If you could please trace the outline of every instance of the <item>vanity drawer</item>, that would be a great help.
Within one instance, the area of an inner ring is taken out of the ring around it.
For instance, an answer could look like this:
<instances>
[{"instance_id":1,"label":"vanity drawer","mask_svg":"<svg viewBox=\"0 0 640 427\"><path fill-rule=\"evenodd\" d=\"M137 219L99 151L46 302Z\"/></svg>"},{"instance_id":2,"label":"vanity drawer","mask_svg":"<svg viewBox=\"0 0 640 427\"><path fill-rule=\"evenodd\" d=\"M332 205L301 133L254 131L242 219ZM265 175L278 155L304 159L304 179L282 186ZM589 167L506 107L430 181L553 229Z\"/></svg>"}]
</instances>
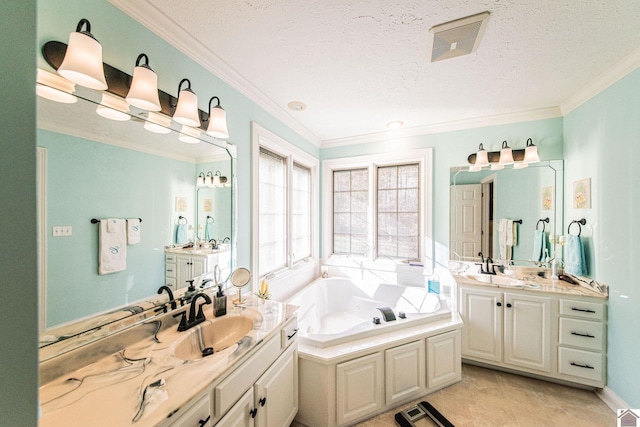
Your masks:
<instances>
[{"instance_id":1,"label":"vanity drawer","mask_svg":"<svg viewBox=\"0 0 640 427\"><path fill-rule=\"evenodd\" d=\"M603 354L599 353L560 347L558 355L558 369L560 373L595 381L602 381L603 375Z\"/></svg>"},{"instance_id":2,"label":"vanity drawer","mask_svg":"<svg viewBox=\"0 0 640 427\"><path fill-rule=\"evenodd\" d=\"M212 426L211 419L211 400L210 393L207 393L200 398L175 421L170 427L197 426L207 427Z\"/></svg>"},{"instance_id":3,"label":"vanity drawer","mask_svg":"<svg viewBox=\"0 0 640 427\"><path fill-rule=\"evenodd\" d=\"M589 302L572 300L560 299L560 315L563 315L577 317L594 320L604 320L605 305L604 304Z\"/></svg>"},{"instance_id":4,"label":"vanity drawer","mask_svg":"<svg viewBox=\"0 0 640 427\"><path fill-rule=\"evenodd\" d=\"M294 318L285 325L281 331L281 348L284 349L288 347L289 345L297 340L298 327L297 322L297 318Z\"/></svg>"},{"instance_id":5,"label":"vanity drawer","mask_svg":"<svg viewBox=\"0 0 640 427\"><path fill-rule=\"evenodd\" d=\"M559 344L573 346L599 351L603 351L604 335L604 327L603 323L599 322L560 317L560 325Z\"/></svg>"},{"instance_id":6,"label":"vanity drawer","mask_svg":"<svg viewBox=\"0 0 640 427\"><path fill-rule=\"evenodd\" d=\"M176 254L165 254L165 263L176 263L177 258Z\"/></svg>"},{"instance_id":7,"label":"vanity drawer","mask_svg":"<svg viewBox=\"0 0 640 427\"><path fill-rule=\"evenodd\" d=\"M176 273L177 269L175 263L166 263L165 266L165 278L171 278L175 279L177 277Z\"/></svg>"}]
</instances>

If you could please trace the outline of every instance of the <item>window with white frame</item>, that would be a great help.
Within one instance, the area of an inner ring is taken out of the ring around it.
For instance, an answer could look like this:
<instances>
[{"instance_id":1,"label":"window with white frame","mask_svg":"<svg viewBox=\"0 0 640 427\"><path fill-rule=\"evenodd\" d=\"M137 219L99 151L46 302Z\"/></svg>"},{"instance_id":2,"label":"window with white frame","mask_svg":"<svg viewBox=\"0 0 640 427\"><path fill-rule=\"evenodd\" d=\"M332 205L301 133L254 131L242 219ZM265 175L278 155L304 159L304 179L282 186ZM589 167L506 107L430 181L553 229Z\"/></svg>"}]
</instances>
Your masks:
<instances>
[{"instance_id":1,"label":"window with white frame","mask_svg":"<svg viewBox=\"0 0 640 427\"><path fill-rule=\"evenodd\" d=\"M370 259L383 258L421 260L432 259L431 222L431 183L429 177L431 173L431 149L424 149L378 155L364 156L327 160L323 162L323 257L342 254L360 255Z\"/></svg>"},{"instance_id":2,"label":"window with white frame","mask_svg":"<svg viewBox=\"0 0 640 427\"><path fill-rule=\"evenodd\" d=\"M317 186L318 160L254 123L253 140L257 162L254 161L254 188L258 189L254 197L254 234L258 238L253 252L254 268L257 272L257 277L262 277L294 268L299 263L317 255L313 241L317 242L315 219L314 211L317 205L314 201Z\"/></svg>"}]
</instances>

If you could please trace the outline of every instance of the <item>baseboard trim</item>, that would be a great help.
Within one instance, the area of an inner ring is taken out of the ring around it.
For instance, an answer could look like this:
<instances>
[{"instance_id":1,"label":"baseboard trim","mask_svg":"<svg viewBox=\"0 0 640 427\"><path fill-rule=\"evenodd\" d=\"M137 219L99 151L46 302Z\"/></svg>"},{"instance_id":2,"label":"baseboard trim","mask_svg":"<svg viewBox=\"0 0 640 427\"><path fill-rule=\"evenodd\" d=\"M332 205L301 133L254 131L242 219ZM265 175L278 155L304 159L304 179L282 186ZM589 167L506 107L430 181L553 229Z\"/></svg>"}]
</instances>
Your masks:
<instances>
[{"instance_id":1,"label":"baseboard trim","mask_svg":"<svg viewBox=\"0 0 640 427\"><path fill-rule=\"evenodd\" d=\"M631 407L614 392L610 388L605 386L603 389L597 389L596 394L610 409L616 413L618 409L627 409Z\"/></svg>"}]
</instances>

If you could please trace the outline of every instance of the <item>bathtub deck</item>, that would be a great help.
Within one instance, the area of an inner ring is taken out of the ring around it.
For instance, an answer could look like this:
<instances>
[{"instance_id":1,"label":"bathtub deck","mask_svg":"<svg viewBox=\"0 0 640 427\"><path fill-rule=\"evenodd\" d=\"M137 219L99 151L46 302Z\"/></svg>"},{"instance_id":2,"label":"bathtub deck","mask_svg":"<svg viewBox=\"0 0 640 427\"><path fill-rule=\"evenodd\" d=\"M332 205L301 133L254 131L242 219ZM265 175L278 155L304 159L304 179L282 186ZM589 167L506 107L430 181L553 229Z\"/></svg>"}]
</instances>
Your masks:
<instances>
[{"instance_id":1,"label":"bathtub deck","mask_svg":"<svg viewBox=\"0 0 640 427\"><path fill-rule=\"evenodd\" d=\"M347 312L335 312L327 315L322 318L320 323L320 327L318 331L314 331L314 333L323 334L332 334L339 333L359 324L363 322L362 318Z\"/></svg>"}]
</instances>

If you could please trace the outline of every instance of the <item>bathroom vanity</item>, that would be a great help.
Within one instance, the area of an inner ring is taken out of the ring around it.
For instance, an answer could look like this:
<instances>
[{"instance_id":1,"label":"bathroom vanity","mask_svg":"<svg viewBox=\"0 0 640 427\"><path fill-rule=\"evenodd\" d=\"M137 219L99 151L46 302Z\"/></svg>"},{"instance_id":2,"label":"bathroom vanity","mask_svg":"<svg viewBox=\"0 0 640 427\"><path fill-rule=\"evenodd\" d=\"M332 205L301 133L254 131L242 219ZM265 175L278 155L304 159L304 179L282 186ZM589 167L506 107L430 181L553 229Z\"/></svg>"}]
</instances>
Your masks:
<instances>
[{"instance_id":1,"label":"bathroom vanity","mask_svg":"<svg viewBox=\"0 0 640 427\"><path fill-rule=\"evenodd\" d=\"M290 424L298 410L298 383L297 326L294 306L250 297L241 309L229 303L227 316L213 318L210 305L204 305L207 320L183 332L179 332L173 315L188 307L181 307L115 335L75 350L81 359L93 354L111 353L78 366L72 362L77 359L73 354L63 354L41 365L41 376L45 379L40 389L42 416L39 426L109 425L114 426L277 426ZM205 356L202 351L203 343L216 349L213 354Z\"/></svg>"},{"instance_id":2,"label":"bathroom vanity","mask_svg":"<svg viewBox=\"0 0 640 427\"><path fill-rule=\"evenodd\" d=\"M225 278L229 276L230 272L230 250L200 249L189 249L171 248L165 250L165 284L173 290L181 289L188 286L187 281L191 280L206 273L212 272L217 264L221 269L221 278Z\"/></svg>"},{"instance_id":3,"label":"bathroom vanity","mask_svg":"<svg viewBox=\"0 0 640 427\"><path fill-rule=\"evenodd\" d=\"M473 275L459 275L454 277L458 285L459 310L465 325L462 331L462 356L465 361L523 373L533 376L586 386L600 388L606 384L606 318L607 296L578 285L572 285L562 281L535 277L525 281L512 280L503 276Z\"/></svg>"}]
</instances>

